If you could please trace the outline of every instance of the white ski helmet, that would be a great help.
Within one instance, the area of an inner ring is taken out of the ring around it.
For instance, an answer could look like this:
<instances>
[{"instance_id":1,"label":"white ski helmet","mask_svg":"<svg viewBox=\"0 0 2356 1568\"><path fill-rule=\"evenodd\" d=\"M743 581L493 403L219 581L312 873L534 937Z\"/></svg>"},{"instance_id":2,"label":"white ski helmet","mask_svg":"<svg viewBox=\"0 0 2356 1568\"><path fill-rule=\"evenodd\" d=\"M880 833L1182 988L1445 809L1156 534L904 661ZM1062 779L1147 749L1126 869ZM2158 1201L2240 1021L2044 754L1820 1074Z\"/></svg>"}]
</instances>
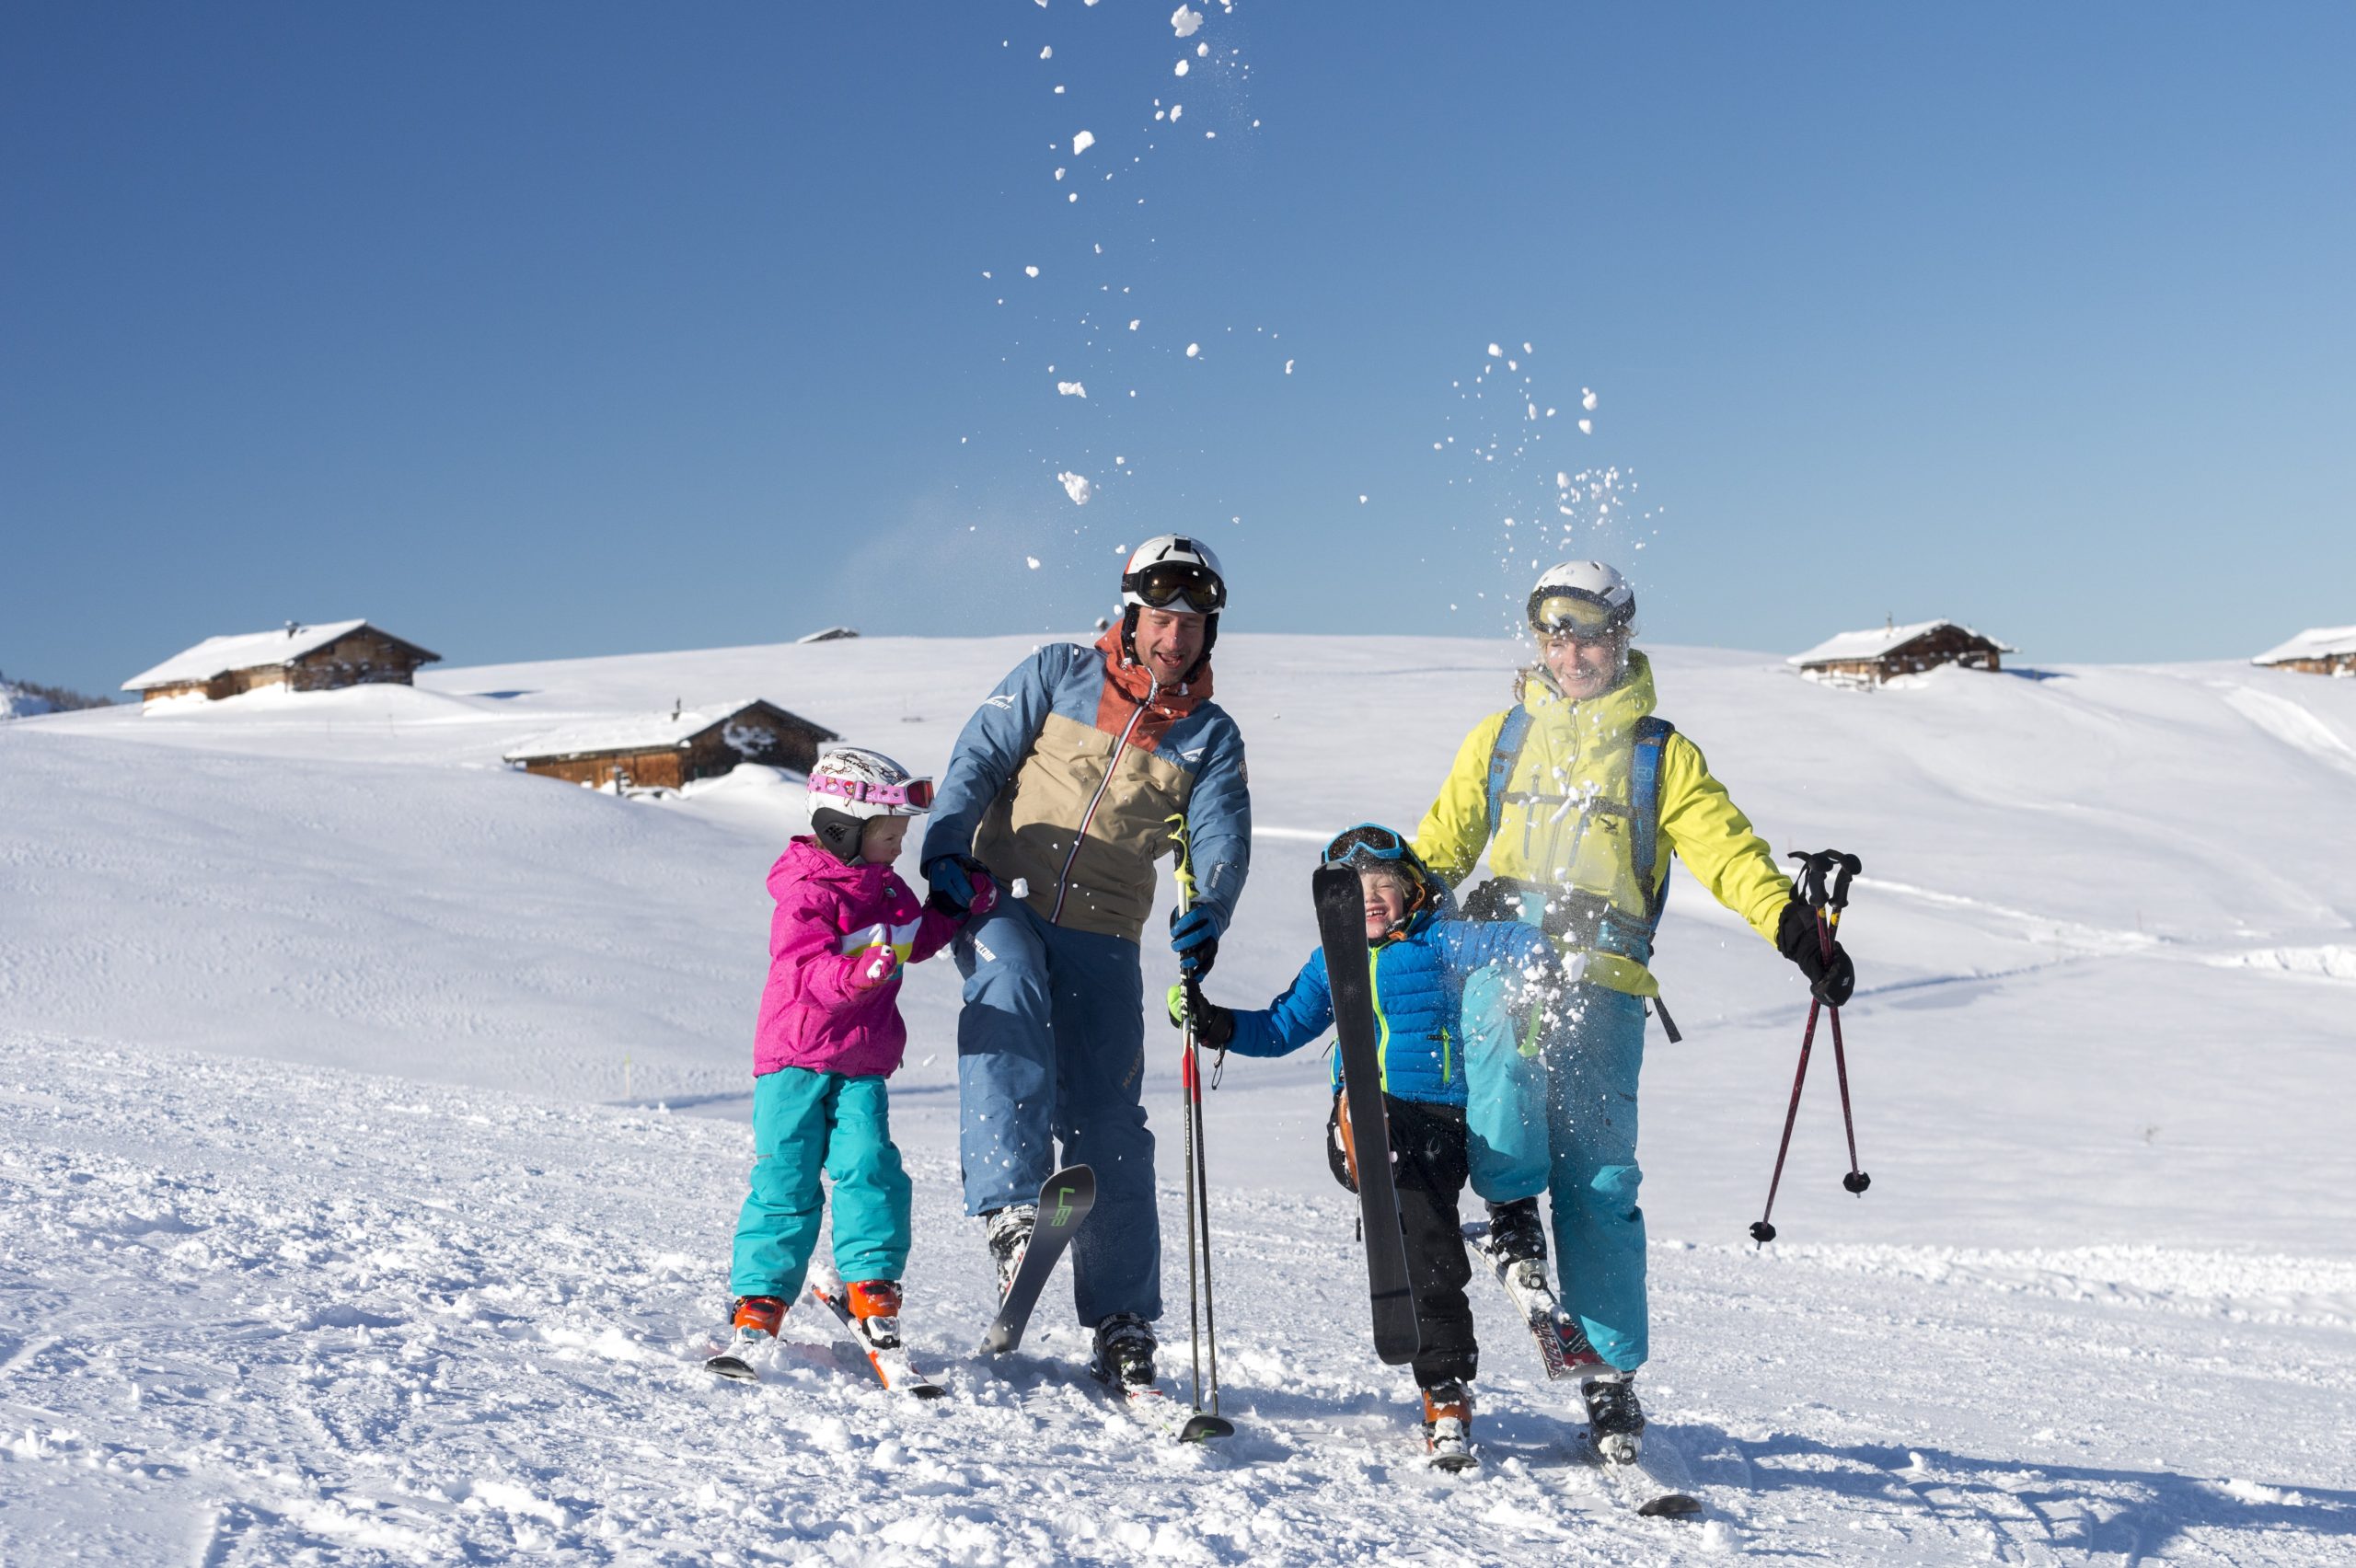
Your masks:
<instances>
[{"instance_id":1,"label":"white ski helmet","mask_svg":"<svg viewBox=\"0 0 2356 1568\"><path fill-rule=\"evenodd\" d=\"M914 777L899 763L878 751L854 746L837 746L823 752L809 772L806 784L811 811L825 809L855 818L921 814L930 809L933 792L932 780Z\"/></svg>"},{"instance_id":2,"label":"white ski helmet","mask_svg":"<svg viewBox=\"0 0 2356 1568\"><path fill-rule=\"evenodd\" d=\"M1576 637L1591 638L1619 630L1634 635L1636 605L1633 590L1620 572L1609 564L1593 560L1574 560L1555 564L1540 576L1528 599L1527 618L1532 630L1542 635L1568 633Z\"/></svg>"},{"instance_id":3,"label":"white ski helmet","mask_svg":"<svg viewBox=\"0 0 2356 1568\"><path fill-rule=\"evenodd\" d=\"M1226 605L1226 583L1218 559L1209 547L1189 536L1165 534L1148 540L1129 556L1121 579L1122 602L1125 606L1166 609L1177 606L1183 610L1215 617Z\"/></svg>"}]
</instances>

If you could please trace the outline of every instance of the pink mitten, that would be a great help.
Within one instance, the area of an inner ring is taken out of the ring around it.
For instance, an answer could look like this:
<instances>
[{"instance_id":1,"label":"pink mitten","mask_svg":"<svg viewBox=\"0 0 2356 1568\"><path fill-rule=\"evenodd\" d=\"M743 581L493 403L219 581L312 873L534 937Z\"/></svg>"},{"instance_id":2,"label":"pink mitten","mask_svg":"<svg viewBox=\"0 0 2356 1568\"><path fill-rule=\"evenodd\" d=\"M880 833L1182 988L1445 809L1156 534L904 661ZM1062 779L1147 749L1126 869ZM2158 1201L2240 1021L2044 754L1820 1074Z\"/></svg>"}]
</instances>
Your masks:
<instances>
[{"instance_id":1,"label":"pink mitten","mask_svg":"<svg viewBox=\"0 0 2356 1568\"><path fill-rule=\"evenodd\" d=\"M971 876L974 893L969 907L971 919L977 920L990 913L999 900L999 888L993 877L975 871Z\"/></svg>"},{"instance_id":2,"label":"pink mitten","mask_svg":"<svg viewBox=\"0 0 2356 1568\"><path fill-rule=\"evenodd\" d=\"M896 949L886 944L861 951L854 956L854 968L850 982L851 988L860 991L872 990L889 984L897 972L901 963Z\"/></svg>"}]
</instances>

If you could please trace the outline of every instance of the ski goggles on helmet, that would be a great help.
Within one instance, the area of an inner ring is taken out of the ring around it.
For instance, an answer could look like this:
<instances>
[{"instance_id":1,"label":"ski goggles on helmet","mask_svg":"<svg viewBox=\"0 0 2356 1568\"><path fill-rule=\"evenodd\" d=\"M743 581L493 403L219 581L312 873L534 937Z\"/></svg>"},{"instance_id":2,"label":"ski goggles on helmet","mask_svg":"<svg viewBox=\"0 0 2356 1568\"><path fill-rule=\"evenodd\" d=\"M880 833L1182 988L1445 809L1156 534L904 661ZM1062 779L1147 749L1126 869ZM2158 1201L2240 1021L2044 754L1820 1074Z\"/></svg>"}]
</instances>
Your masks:
<instances>
[{"instance_id":1,"label":"ski goggles on helmet","mask_svg":"<svg viewBox=\"0 0 2356 1568\"><path fill-rule=\"evenodd\" d=\"M1124 575L1121 584L1123 594L1133 594L1148 606L1165 610L1182 603L1185 610L1208 616L1222 609L1226 596L1223 582L1201 565L1166 560Z\"/></svg>"},{"instance_id":2,"label":"ski goggles on helmet","mask_svg":"<svg viewBox=\"0 0 2356 1568\"><path fill-rule=\"evenodd\" d=\"M934 799L934 784L930 778L912 778L898 785L825 776L809 778L806 786L811 792L838 796L849 801L889 807L906 806L919 811L930 810Z\"/></svg>"},{"instance_id":3,"label":"ski goggles on helmet","mask_svg":"<svg viewBox=\"0 0 2356 1568\"><path fill-rule=\"evenodd\" d=\"M1357 824L1336 836L1326 847L1321 859L1322 865L1396 864L1403 861L1413 853L1408 844L1392 829L1372 823Z\"/></svg>"},{"instance_id":4,"label":"ski goggles on helmet","mask_svg":"<svg viewBox=\"0 0 2356 1568\"><path fill-rule=\"evenodd\" d=\"M1528 608L1528 620L1533 630L1546 637L1567 637L1582 640L1600 640L1625 627L1633 617L1633 599L1615 605L1590 593L1559 589L1541 589L1531 594Z\"/></svg>"}]
</instances>

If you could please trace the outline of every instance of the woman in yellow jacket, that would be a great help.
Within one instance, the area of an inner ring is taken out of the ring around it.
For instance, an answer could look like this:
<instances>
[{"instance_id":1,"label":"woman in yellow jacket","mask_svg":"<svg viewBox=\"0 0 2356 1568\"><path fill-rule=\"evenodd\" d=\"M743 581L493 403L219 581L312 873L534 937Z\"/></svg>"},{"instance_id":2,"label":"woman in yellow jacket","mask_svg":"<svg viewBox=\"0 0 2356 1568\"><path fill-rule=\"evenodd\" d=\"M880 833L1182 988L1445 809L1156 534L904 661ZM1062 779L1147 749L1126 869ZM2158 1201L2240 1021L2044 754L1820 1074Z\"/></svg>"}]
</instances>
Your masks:
<instances>
[{"instance_id":1,"label":"woman in yellow jacket","mask_svg":"<svg viewBox=\"0 0 2356 1568\"><path fill-rule=\"evenodd\" d=\"M1453 885L1466 881L1487 848L1492 878L1465 899L1467 913L1536 924L1557 941L1570 986L1546 1032L1551 1199L1562 1304L1587 1338L1565 1350L1588 1368L1582 1378L1599 1443L1632 1456L1644 1421L1630 1379L1647 1356L1644 1217L1637 1203L1637 1091L1647 998L1659 995L1648 964L1672 849L1702 885L1802 967L1818 994L1835 1006L1847 999L1854 976L1845 951L1821 956L1812 911L1794 900L1792 884L1691 740L1654 715L1655 686L1647 658L1628 646L1635 628L1634 594L1619 572L1598 561L1569 561L1548 570L1530 595L1529 617L1540 659L1518 676L1515 707L1489 716L1471 731L1415 837L1416 855ZM1494 1255L1501 1264L1543 1255L1543 1235L1531 1209L1496 1216Z\"/></svg>"}]
</instances>

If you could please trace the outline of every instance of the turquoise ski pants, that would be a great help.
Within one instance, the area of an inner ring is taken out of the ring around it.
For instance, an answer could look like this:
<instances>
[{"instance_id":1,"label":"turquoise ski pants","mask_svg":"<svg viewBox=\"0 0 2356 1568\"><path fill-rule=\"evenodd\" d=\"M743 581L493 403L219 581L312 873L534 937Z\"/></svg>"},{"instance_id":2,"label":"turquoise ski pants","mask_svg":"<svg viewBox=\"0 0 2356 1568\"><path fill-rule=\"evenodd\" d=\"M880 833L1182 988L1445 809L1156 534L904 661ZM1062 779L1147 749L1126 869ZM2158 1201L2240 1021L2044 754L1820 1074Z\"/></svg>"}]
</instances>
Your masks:
<instances>
[{"instance_id":1,"label":"turquoise ski pants","mask_svg":"<svg viewBox=\"0 0 2356 1568\"><path fill-rule=\"evenodd\" d=\"M731 1286L736 1296L771 1296L792 1303L803 1288L826 1203L820 1174L832 1183L834 1265L843 1281L901 1280L910 1249L911 1186L889 1132L886 1080L881 1077L853 1077L788 1066L755 1078L753 1119L756 1158L734 1239Z\"/></svg>"},{"instance_id":2,"label":"turquoise ski pants","mask_svg":"<svg viewBox=\"0 0 2356 1568\"><path fill-rule=\"evenodd\" d=\"M1583 983L1565 999L1543 1045L1548 1072L1549 1189L1562 1304L1580 1323L1600 1354L1615 1367L1631 1372L1645 1363L1648 1351L1645 1220L1637 1200L1642 1173L1637 1161L1638 1090L1646 1020L1642 998Z\"/></svg>"}]
</instances>

